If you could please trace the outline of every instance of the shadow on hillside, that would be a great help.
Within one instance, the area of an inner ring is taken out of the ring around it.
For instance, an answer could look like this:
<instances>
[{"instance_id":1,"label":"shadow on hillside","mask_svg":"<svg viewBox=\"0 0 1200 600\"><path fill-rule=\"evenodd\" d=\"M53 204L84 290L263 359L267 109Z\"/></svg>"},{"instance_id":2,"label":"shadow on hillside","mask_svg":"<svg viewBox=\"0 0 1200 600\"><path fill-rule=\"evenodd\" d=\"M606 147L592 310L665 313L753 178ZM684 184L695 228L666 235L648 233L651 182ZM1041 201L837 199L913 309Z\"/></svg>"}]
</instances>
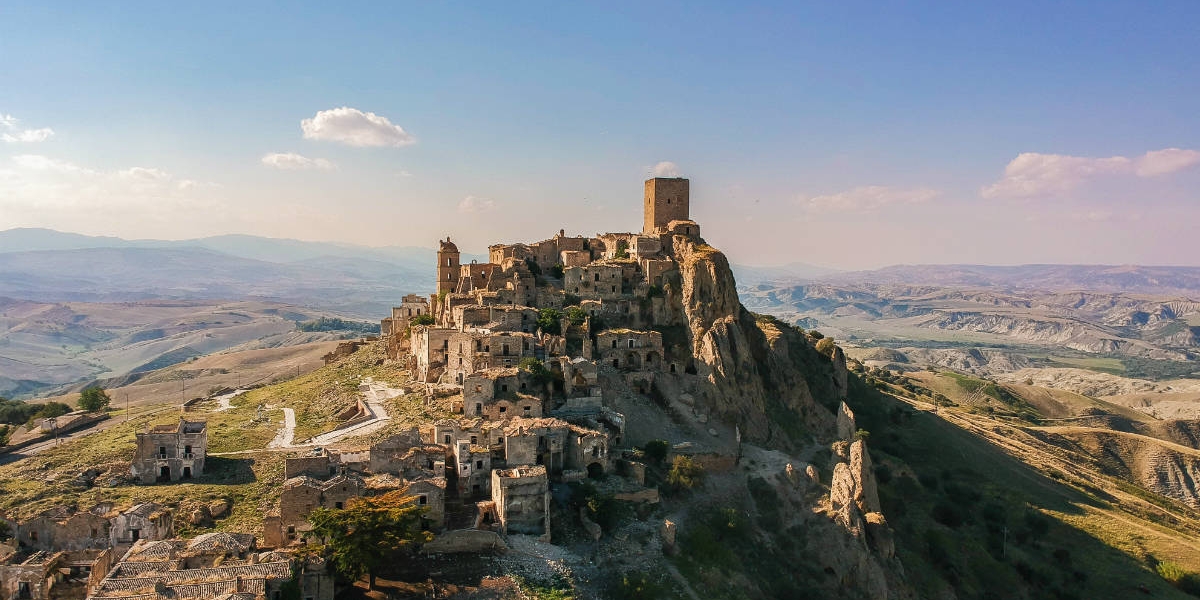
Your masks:
<instances>
[{"instance_id":1,"label":"shadow on hillside","mask_svg":"<svg viewBox=\"0 0 1200 600\"><path fill-rule=\"evenodd\" d=\"M1101 482L1084 482L1079 490L1011 456L990 441L941 418L877 391L852 373L848 404L856 414L856 426L869 432L868 443L876 469L884 514L896 533L896 552L918 593L934 594L944 584L953 587L959 597L998 598L1005 597L1128 598L1151 594L1155 597L1190 598L1157 576L1149 567L1150 558L1132 557L1091 534L1039 512L1043 510L1083 517L1091 509L1121 512L1114 496L1096 486ZM1121 514L1120 526L1130 529L1113 533L1132 539L1143 516Z\"/></svg>"},{"instance_id":2,"label":"shadow on hillside","mask_svg":"<svg viewBox=\"0 0 1200 600\"><path fill-rule=\"evenodd\" d=\"M208 456L205 463L205 471L202 481L209 484L218 485L238 485L255 482L257 478L252 468L255 461L251 458L236 458L221 456Z\"/></svg>"}]
</instances>

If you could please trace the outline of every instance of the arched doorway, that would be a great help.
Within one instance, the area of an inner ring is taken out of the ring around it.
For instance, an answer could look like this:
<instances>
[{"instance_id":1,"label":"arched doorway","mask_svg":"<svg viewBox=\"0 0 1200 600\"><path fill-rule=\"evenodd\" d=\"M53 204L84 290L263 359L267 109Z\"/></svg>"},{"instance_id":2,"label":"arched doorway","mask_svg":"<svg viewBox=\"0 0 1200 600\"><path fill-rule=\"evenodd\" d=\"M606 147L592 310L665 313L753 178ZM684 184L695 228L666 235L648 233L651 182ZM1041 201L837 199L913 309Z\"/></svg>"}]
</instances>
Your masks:
<instances>
[{"instance_id":1,"label":"arched doorway","mask_svg":"<svg viewBox=\"0 0 1200 600\"><path fill-rule=\"evenodd\" d=\"M588 465L587 468L588 477L594 479L598 479L604 476L604 469L602 464L598 462L593 462Z\"/></svg>"}]
</instances>

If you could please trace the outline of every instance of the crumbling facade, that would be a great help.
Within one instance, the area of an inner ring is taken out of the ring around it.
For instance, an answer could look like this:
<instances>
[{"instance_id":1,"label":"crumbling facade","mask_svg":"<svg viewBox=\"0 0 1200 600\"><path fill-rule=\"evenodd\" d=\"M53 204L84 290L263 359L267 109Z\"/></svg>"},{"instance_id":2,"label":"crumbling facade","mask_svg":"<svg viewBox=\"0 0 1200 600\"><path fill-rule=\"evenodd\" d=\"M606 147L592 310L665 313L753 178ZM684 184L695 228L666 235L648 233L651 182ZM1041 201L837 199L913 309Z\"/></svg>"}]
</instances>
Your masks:
<instances>
[{"instance_id":1,"label":"crumbling facade","mask_svg":"<svg viewBox=\"0 0 1200 600\"><path fill-rule=\"evenodd\" d=\"M188 421L181 419L177 424L152 426L147 432L136 434L136 448L131 467L132 476L143 484L159 482L174 482L198 477L203 474L207 445L207 429L205 421Z\"/></svg>"},{"instance_id":2,"label":"crumbling facade","mask_svg":"<svg viewBox=\"0 0 1200 600\"><path fill-rule=\"evenodd\" d=\"M542 466L534 466L492 471L491 477L492 498L499 521L499 525L502 533L518 533L538 536L544 541L550 541L550 497L546 469Z\"/></svg>"}]
</instances>

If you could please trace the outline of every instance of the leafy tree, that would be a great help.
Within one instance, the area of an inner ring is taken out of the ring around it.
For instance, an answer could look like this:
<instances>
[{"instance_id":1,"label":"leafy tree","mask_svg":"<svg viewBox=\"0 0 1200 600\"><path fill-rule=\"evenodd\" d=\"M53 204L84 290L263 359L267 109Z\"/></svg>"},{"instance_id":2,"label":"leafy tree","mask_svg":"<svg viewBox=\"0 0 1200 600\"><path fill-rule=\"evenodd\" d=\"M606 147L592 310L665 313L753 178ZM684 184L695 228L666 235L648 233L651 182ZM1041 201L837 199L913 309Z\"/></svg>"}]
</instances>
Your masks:
<instances>
[{"instance_id":1,"label":"leafy tree","mask_svg":"<svg viewBox=\"0 0 1200 600\"><path fill-rule=\"evenodd\" d=\"M82 410L89 412L93 412L101 410L108 406L111 400L103 388L97 387L90 387L84 389L81 393L78 402L78 407Z\"/></svg>"},{"instance_id":2,"label":"leafy tree","mask_svg":"<svg viewBox=\"0 0 1200 600\"><path fill-rule=\"evenodd\" d=\"M556 264L551 267L549 271L551 276L558 279L562 279L564 275L564 265L560 264Z\"/></svg>"},{"instance_id":3,"label":"leafy tree","mask_svg":"<svg viewBox=\"0 0 1200 600\"><path fill-rule=\"evenodd\" d=\"M546 368L542 362L534 357L527 357L522 359L517 367L531 374L534 383L545 385L554 379L554 373Z\"/></svg>"},{"instance_id":4,"label":"leafy tree","mask_svg":"<svg viewBox=\"0 0 1200 600\"><path fill-rule=\"evenodd\" d=\"M577 325L581 324L584 322L588 315L587 311L578 306L573 306L566 309L565 314L572 324Z\"/></svg>"},{"instance_id":5,"label":"leafy tree","mask_svg":"<svg viewBox=\"0 0 1200 600\"><path fill-rule=\"evenodd\" d=\"M553 308L544 308L540 310L537 322L538 327L545 333L553 335L557 335L561 334L561 326L562 312Z\"/></svg>"},{"instance_id":6,"label":"leafy tree","mask_svg":"<svg viewBox=\"0 0 1200 600\"><path fill-rule=\"evenodd\" d=\"M402 491L395 491L376 497L351 499L345 509L316 508L308 517L313 536L325 540L324 548L334 569L342 576L352 581L368 574L370 587L374 588L376 574L380 567L392 562L396 553L411 554L417 545L430 541L433 535L421 528L422 508L417 505L413 497L404 495Z\"/></svg>"},{"instance_id":7,"label":"leafy tree","mask_svg":"<svg viewBox=\"0 0 1200 600\"><path fill-rule=\"evenodd\" d=\"M6 541L12 537L11 529L8 523L4 521L0 521L0 542Z\"/></svg>"},{"instance_id":8,"label":"leafy tree","mask_svg":"<svg viewBox=\"0 0 1200 600\"><path fill-rule=\"evenodd\" d=\"M422 314L413 318L410 322L411 326L424 325L434 325L436 321L434 317L430 314Z\"/></svg>"},{"instance_id":9,"label":"leafy tree","mask_svg":"<svg viewBox=\"0 0 1200 600\"><path fill-rule=\"evenodd\" d=\"M0 426L0 447L8 444L10 437L10 429L9 425L5 424ZM0 541L2 541L1 537Z\"/></svg>"},{"instance_id":10,"label":"leafy tree","mask_svg":"<svg viewBox=\"0 0 1200 600\"><path fill-rule=\"evenodd\" d=\"M815 347L817 351L826 356L832 356L836 345L833 338L829 337L825 337L818 340Z\"/></svg>"},{"instance_id":11,"label":"leafy tree","mask_svg":"<svg viewBox=\"0 0 1200 600\"><path fill-rule=\"evenodd\" d=\"M705 475L705 471L703 465L684 455L676 455L673 461L672 467L668 474L668 482L676 491L689 490L703 482Z\"/></svg>"}]
</instances>

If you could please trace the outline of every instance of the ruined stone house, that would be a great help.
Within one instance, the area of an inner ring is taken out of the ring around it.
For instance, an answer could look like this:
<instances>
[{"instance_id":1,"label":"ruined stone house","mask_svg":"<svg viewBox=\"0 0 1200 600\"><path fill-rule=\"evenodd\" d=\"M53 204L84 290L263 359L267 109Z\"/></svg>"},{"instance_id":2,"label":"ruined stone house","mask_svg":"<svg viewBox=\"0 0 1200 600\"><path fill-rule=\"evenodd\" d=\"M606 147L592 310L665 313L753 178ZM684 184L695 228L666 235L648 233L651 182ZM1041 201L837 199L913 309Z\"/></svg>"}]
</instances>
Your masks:
<instances>
[{"instance_id":1,"label":"ruined stone house","mask_svg":"<svg viewBox=\"0 0 1200 600\"><path fill-rule=\"evenodd\" d=\"M16 600L20 599L43 600L62 598L83 598L77 585L69 590L62 571L66 564L66 552L49 553L44 551L24 552L17 551L6 546L0 546L0 600Z\"/></svg>"},{"instance_id":2,"label":"ruined stone house","mask_svg":"<svg viewBox=\"0 0 1200 600\"><path fill-rule=\"evenodd\" d=\"M550 498L546 468L540 465L529 467L521 467L492 471L491 497L498 518L501 534L516 533L539 536L543 541L550 541Z\"/></svg>"},{"instance_id":3,"label":"ruined stone house","mask_svg":"<svg viewBox=\"0 0 1200 600\"><path fill-rule=\"evenodd\" d=\"M136 447L131 466L132 476L144 485L159 482L173 482L190 479L203 474L207 445L207 430L205 421L189 421L182 419L176 424L154 426L144 433L136 433Z\"/></svg>"},{"instance_id":4,"label":"ruined stone house","mask_svg":"<svg viewBox=\"0 0 1200 600\"><path fill-rule=\"evenodd\" d=\"M49 551L82 550L89 548L104 548L110 544L110 522L106 515L111 505L99 505L92 510L84 511L72 506L56 506L17 523L13 533L15 538L21 546L31 549Z\"/></svg>"},{"instance_id":5,"label":"ruined stone house","mask_svg":"<svg viewBox=\"0 0 1200 600\"><path fill-rule=\"evenodd\" d=\"M111 520L111 527L109 532L111 545L131 544L141 540L157 541L174 537L173 520L173 515L171 511L162 505L151 502L144 502L136 505L113 516Z\"/></svg>"},{"instance_id":6,"label":"ruined stone house","mask_svg":"<svg viewBox=\"0 0 1200 600\"><path fill-rule=\"evenodd\" d=\"M328 600L333 599L333 580L323 573L324 565L296 559L286 553L257 551L254 537L247 534L212 533L200 535L190 541L168 540L153 542L141 540L134 544L96 586L88 598L131 598L193 600L221 598L279 598L285 584L297 579L301 589L301 597Z\"/></svg>"},{"instance_id":7,"label":"ruined stone house","mask_svg":"<svg viewBox=\"0 0 1200 600\"><path fill-rule=\"evenodd\" d=\"M478 416L490 420L500 420L516 417L541 417L543 412L543 400L535 392L539 391L528 373L516 368L499 368L475 372L463 380L463 414L474 417Z\"/></svg>"}]
</instances>

